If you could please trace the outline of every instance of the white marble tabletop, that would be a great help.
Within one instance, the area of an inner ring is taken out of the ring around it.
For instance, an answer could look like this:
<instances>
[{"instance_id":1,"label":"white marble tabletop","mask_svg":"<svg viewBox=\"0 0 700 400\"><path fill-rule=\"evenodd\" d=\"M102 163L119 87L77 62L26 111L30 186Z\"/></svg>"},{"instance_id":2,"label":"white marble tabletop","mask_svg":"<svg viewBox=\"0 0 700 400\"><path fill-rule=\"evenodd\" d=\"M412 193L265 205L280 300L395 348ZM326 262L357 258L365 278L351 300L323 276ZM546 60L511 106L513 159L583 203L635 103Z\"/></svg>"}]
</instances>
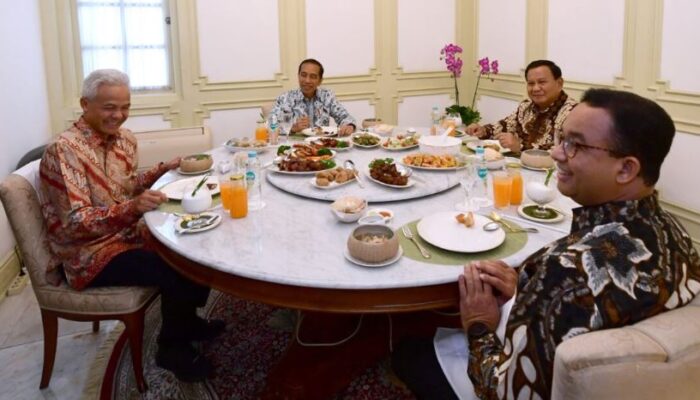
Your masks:
<instances>
[{"instance_id":1,"label":"white marble tabletop","mask_svg":"<svg viewBox=\"0 0 700 400\"><path fill-rule=\"evenodd\" d=\"M223 221L217 228L196 234L177 234L174 229L175 215L159 211L146 212L145 220L153 235L170 249L202 265L239 276L275 283L317 288L369 289L423 286L455 282L462 270L460 266L437 265L404 257L394 264L380 268L368 268L357 265L345 259L344 253L348 236L357 225L339 222L331 212L328 202L301 197L281 190L263 181L263 198L266 205L263 209L250 212L244 219L233 219L221 208L213 210L222 215ZM396 214L390 226L395 230L407 223L437 212L454 210L455 204L464 199L463 191L456 187L431 196L382 204ZM515 205L501 212L523 226L536 226L541 232L536 234L528 234L528 242L522 250L504 260L510 265L518 265L530 254L567 233L571 222L570 211L574 203L560 194L552 204L567 214L562 222L551 224L535 223L518 218ZM347 156L358 160L385 155L385 151L352 149ZM220 161L230 159L232 155L222 146L211 151L216 164ZM183 177L172 171L160 178L153 188ZM544 173L522 170L524 179L544 179ZM264 162L270 161L275 153L270 151L260 155ZM428 172L455 176L455 172ZM481 209L478 213L487 214L490 209ZM308 182L309 176L298 179ZM376 185L370 181L365 185Z\"/></svg>"}]
</instances>

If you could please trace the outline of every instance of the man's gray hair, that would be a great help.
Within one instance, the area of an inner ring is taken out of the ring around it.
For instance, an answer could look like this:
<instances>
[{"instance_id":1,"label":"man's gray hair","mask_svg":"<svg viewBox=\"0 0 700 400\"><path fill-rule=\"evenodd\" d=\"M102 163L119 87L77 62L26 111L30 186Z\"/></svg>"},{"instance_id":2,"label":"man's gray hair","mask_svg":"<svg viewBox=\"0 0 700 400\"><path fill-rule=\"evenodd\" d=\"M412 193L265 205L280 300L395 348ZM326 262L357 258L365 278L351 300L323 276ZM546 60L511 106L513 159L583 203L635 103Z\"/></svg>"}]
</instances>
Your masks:
<instances>
[{"instance_id":1,"label":"man's gray hair","mask_svg":"<svg viewBox=\"0 0 700 400\"><path fill-rule=\"evenodd\" d=\"M97 96L97 92L100 86L104 84L118 86L125 86L129 87L130 82L127 74L115 69L99 69L90 73L84 80L82 88L81 97L89 100L93 100Z\"/></svg>"}]
</instances>

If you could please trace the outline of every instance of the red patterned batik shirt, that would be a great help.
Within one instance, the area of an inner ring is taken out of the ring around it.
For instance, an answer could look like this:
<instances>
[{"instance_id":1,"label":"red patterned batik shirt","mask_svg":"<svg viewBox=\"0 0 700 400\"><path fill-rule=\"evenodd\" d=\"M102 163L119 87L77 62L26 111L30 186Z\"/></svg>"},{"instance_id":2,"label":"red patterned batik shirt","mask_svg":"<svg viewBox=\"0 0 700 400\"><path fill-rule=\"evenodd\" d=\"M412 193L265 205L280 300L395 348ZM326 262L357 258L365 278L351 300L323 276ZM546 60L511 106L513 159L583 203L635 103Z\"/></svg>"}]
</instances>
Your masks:
<instances>
[{"instance_id":1,"label":"red patterned batik shirt","mask_svg":"<svg viewBox=\"0 0 700 400\"><path fill-rule=\"evenodd\" d=\"M137 140L128 130L122 128L117 135L105 138L94 132L82 118L69 129L61 134L47 147L40 164L42 211L46 222L50 247L56 265L62 264L69 284L76 289L84 289L113 257L125 251L144 246L143 230L136 227L142 215L137 211L133 197L154 183L164 171L157 166L148 171L137 174Z\"/></svg>"}]
</instances>

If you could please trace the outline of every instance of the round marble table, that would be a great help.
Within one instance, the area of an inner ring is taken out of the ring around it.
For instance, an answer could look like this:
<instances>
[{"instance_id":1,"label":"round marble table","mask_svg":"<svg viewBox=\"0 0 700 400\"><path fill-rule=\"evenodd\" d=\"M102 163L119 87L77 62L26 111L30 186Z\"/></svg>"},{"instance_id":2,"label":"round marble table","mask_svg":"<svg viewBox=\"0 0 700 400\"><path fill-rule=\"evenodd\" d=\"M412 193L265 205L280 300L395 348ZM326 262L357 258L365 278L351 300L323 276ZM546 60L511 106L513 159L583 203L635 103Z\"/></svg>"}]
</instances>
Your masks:
<instances>
[{"instance_id":1,"label":"round marble table","mask_svg":"<svg viewBox=\"0 0 700 400\"><path fill-rule=\"evenodd\" d=\"M404 257L394 264L380 268L361 267L345 259L343 254L348 236L356 224L341 223L332 215L328 201L341 194L354 194L365 197L376 190L376 184L365 179L366 190L353 183L336 192L323 191L323 200L312 199L280 190L266 182L263 186L263 196L266 206L242 219L232 219L221 208L214 211L222 214L224 220L216 229L196 234L176 234L174 226L177 216L156 210L145 214L145 221L155 238L156 251L176 269L194 281L242 298L305 311L304 325L296 334L326 342L341 341L342 345L330 347L307 347L294 340L268 376L265 390L259 397L266 399L315 399L330 398L357 374L387 355L390 342L407 333L414 335L421 329L423 335L432 336L435 326L459 326L458 318L446 318L431 312L416 314L406 312L439 309L458 305L459 295L456 281L463 268L459 266L439 265ZM417 196L409 200L382 203L382 207L390 208L395 215L390 227L397 229L405 224L436 212L451 210L465 197L461 190L444 188L439 194ZM525 248L503 260L510 265L518 265L531 253L568 232L570 216L556 224L547 225L532 223L518 218L515 206L501 212L524 226L536 226L541 233L529 234ZM386 156L387 151L354 149L338 158L350 157L357 162ZM419 172L421 178L453 185L456 181L456 172ZM212 150L215 163L232 157L223 147ZM156 188L182 177L171 171L154 184ZM554 203L559 209L568 211L574 203L560 195ZM310 189L309 176L286 178L298 181L299 188ZM545 179L542 172L522 171L525 179ZM392 191L382 188L374 193L384 193L386 200L399 200ZM275 154L269 152L260 154L264 162L269 162ZM391 152L395 159L405 154ZM362 318L351 314L370 314Z\"/></svg>"}]
</instances>

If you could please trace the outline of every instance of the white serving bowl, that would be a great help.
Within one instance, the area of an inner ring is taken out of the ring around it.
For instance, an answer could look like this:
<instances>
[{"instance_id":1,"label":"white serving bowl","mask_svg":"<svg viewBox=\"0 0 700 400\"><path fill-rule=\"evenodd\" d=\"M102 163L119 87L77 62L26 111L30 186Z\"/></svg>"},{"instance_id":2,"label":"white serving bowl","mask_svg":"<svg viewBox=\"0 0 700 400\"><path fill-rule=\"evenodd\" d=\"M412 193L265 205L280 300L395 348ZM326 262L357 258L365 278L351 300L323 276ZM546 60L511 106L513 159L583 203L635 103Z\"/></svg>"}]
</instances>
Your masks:
<instances>
[{"instance_id":1,"label":"white serving bowl","mask_svg":"<svg viewBox=\"0 0 700 400\"><path fill-rule=\"evenodd\" d=\"M212 203L212 198L211 193L205 184L200 188L198 189L194 196L192 196L193 187L186 188L182 198L181 205L186 213L191 214L198 214L205 211L211 207Z\"/></svg>"},{"instance_id":2,"label":"white serving bowl","mask_svg":"<svg viewBox=\"0 0 700 400\"><path fill-rule=\"evenodd\" d=\"M342 222L349 223L358 221L363 215L367 207L367 203L365 199L353 196L345 196L338 199L331 204L331 211L338 220Z\"/></svg>"},{"instance_id":3,"label":"white serving bowl","mask_svg":"<svg viewBox=\"0 0 700 400\"><path fill-rule=\"evenodd\" d=\"M435 155L455 155L460 153L461 140L458 138L447 136L421 136L419 140L419 146L420 152Z\"/></svg>"}]
</instances>

